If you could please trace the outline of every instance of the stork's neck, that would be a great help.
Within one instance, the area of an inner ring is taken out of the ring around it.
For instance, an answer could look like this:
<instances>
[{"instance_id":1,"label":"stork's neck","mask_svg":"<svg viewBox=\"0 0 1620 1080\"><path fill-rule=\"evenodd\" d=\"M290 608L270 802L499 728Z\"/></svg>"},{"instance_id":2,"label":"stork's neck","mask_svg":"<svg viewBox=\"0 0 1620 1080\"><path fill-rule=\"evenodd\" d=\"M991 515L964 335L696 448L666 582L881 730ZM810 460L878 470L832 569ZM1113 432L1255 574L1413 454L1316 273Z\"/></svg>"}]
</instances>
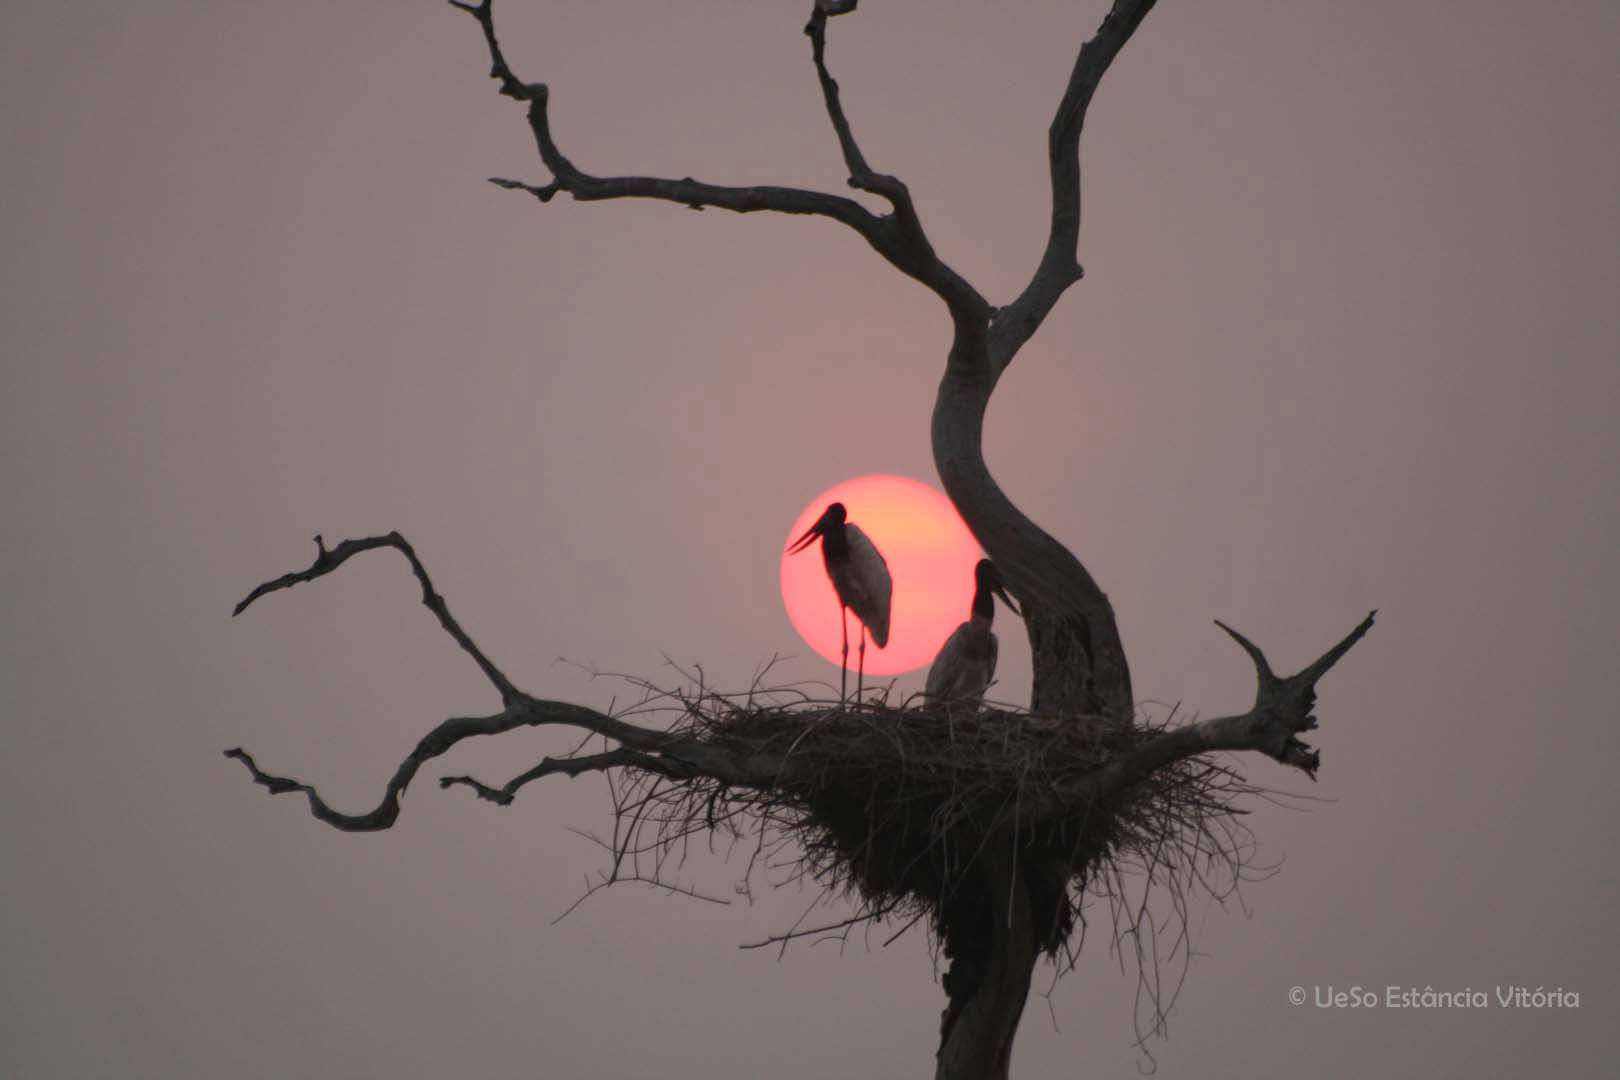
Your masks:
<instances>
[{"instance_id":1,"label":"stork's neck","mask_svg":"<svg viewBox=\"0 0 1620 1080\"><path fill-rule=\"evenodd\" d=\"M978 585L975 590L971 611L973 619L981 619L988 623L993 622L994 606L994 598L990 589L982 585Z\"/></svg>"},{"instance_id":2,"label":"stork's neck","mask_svg":"<svg viewBox=\"0 0 1620 1080\"><path fill-rule=\"evenodd\" d=\"M828 563L847 560L850 551L846 530L848 525L840 524L823 533L823 550L824 558Z\"/></svg>"}]
</instances>

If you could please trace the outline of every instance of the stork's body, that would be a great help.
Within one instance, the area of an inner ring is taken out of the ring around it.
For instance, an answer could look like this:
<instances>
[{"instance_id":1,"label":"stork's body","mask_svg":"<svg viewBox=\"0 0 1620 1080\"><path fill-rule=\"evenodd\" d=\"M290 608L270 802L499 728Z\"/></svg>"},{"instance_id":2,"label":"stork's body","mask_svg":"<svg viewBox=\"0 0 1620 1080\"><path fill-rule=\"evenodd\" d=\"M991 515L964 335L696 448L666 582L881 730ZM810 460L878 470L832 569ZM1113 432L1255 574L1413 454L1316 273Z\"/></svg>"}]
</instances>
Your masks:
<instances>
[{"instance_id":1,"label":"stork's body","mask_svg":"<svg viewBox=\"0 0 1620 1080\"><path fill-rule=\"evenodd\" d=\"M939 651L930 669L925 686L925 693L931 699L952 704L979 703L993 678L998 656L998 641L991 628L994 615L994 596L998 594L1016 614L1018 609L1006 592L998 571L989 559L981 559L975 568L975 590L969 619L958 626Z\"/></svg>"},{"instance_id":2,"label":"stork's body","mask_svg":"<svg viewBox=\"0 0 1620 1080\"><path fill-rule=\"evenodd\" d=\"M863 689L865 640L868 633L879 648L886 646L889 632L892 580L886 562L876 547L859 527L847 521L844 504L831 503L813 526L788 549L789 554L802 551L820 536L825 568L840 603L843 628L840 700L847 693L847 611L853 611L862 627L858 663L858 699Z\"/></svg>"}]
</instances>

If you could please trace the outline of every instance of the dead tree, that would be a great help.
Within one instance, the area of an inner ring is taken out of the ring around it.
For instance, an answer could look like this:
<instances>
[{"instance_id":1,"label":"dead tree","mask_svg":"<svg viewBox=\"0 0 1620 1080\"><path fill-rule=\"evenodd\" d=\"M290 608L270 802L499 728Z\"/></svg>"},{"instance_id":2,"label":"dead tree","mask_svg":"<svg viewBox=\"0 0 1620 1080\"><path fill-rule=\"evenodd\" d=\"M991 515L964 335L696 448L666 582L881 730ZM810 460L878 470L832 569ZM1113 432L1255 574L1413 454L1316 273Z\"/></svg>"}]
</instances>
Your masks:
<instances>
[{"instance_id":1,"label":"dead tree","mask_svg":"<svg viewBox=\"0 0 1620 1080\"><path fill-rule=\"evenodd\" d=\"M1168 867L1198 876L1199 860L1237 864L1231 837L1232 799L1252 791L1213 751L1255 751L1314 776L1320 757L1298 737L1317 725L1312 712L1316 682L1372 626L1372 614L1305 670L1280 678L1256 644L1220 623L1254 663L1258 684L1255 705L1244 714L1153 726L1136 718L1129 667L1109 600L1074 554L1025 516L998 487L982 456L982 427L990 396L1020 349L1082 272L1077 257L1080 208L1079 141L1088 106L1104 74L1154 5L1154 0L1116 0L1093 37L1081 46L1049 129L1050 229L1043 254L1021 294L995 307L934 251L905 183L871 167L856 140L825 58L827 19L856 5L816 0L807 28L814 68L852 187L888 204L879 214L851 197L792 187L716 185L689 178L599 177L580 170L558 147L549 128L549 87L519 79L497 41L491 2L452 2L481 26L499 93L522 103L550 182L492 181L548 202L560 192L579 200L654 199L689 207L820 216L851 228L894 267L942 299L954 329L933 413L931 448L947 493L1023 607L1033 655L1033 694L1028 712L988 711L972 719L883 704L840 705L761 693L729 698L703 688L673 697L674 721L658 727L636 712L607 713L572 703L537 699L513 684L454 618L409 543L398 533L319 545L314 564L257 586L235 609L238 614L262 595L325 575L359 553L388 546L407 558L425 604L500 695L499 711L440 722L404 759L374 810L357 815L336 811L308 784L264 773L243 749L230 750L272 794L302 792L316 818L343 831L386 830L397 820L401 795L422 765L467 738L531 726L564 726L601 739L605 749L546 759L498 788L463 775L440 778L505 806L529 782L554 774L606 773L615 778L613 872L645 855L660 859L694 833L723 833L796 848L805 872L858 897L856 921L891 916L928 917L949 965L936 1075L941 1080L1004 1078L1037 959L1067 949L1081 900L1134 855L1152 876Z\"/></svg>"}]
</instances>

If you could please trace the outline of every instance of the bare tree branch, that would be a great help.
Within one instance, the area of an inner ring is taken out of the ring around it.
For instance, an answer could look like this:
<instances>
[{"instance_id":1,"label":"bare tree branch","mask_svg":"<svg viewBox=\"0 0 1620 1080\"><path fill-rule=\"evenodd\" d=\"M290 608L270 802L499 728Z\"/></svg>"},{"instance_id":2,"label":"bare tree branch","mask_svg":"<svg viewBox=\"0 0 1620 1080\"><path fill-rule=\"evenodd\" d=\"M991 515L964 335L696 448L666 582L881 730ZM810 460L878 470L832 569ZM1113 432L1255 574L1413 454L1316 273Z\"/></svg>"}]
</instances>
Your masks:
<instances>
[{"instance_id":1,"label":"bare tree branch","mask_svg":"<svg viewBox=\"0 0 1620 1080\"><path fill-rule=\"evenodd\" d=\"M400 798L423 763L441 755L465 738L503 733L524 726L566 725L619 742L620 749L589 757L550 759L497 791L466 776L450 780L470 786L482 797L505 805L524 783L556 771L571 775L618 765L631 766L677 779L700 772L735 787L768 788L779 781L789 767L786 760L766 753L741 762L695 739L646 728L581 705L535 698L516 688L488 658L454 618L408 541L396 531L384 535L344 541L330 550L317 535L318 555L309 568L279 576L256 587L232 612L238 615L261 596L330 574L355 554L389 546L405 554L422 589L423 603L434 613L443 628L477 663L502 695L504 710L491 716L446 719L420 740L389 781L379 805L364 814L346 814L331 807L312 786L298 780L264 773L243 748L225 750L225 756L242 761L255 779L273 794L304 792L315 818L344 831L375 831L391 827L398 818Z\"/></svg>"},{"instance_id":2,"label":"bare tree branch","mask_svg":"<svg viewBox=\"0 0 1620 1080\"><path fill-rule=\"evenodd\" d=\"M1154 5L1156 0L1116 0L1094 36L1083 44L1049 130L1048 148L1052 203L1048 242L1037 269L1020 296L998 313L992 333L992 361L996 377L1008 365L1020 347L1030 338L1068 287L1081 278L1083 271L1077 260L1081 207L1079 142L1088 106L1106 71Z\"/></svg>"},{"instance_id":3,"label":"bare tree branch","mask_svg":"<svg viewBox=\"0 0 1620 1080\"><path fill-rule=\"evenodd\" d=\"M988 316L989 306L967 282L937 258L922 231L904 185L892 177L880 176L865 166L837 103L837 91L821 59L823 35L813 32L816 61L842 143L846 144L854 187L883 195L897 208L894 214L880 217L851 198L800 188L769 185L738 187L701 182L690 177L678 179L640 176L598 177L577 168L556 144L549 124L549 87L542 83L526 83L515 74L497 42L491 0L483 0L476 5L450 0L451 5L474 16L481 26L491 60L491 73L503 95L528 103L528 120L542 161L554 179L543 186L505 178L490 178L503 189L525 191L545 203L562 191L581 201L642 198L671 202L697 210L712 207L743 213L762 211L826 217L851 227L896 268L928 287L954 307L965 306ZM812 25L824 26L826 17L818 7L812 16Z\"/></svg>"},{"instance_id":4,"label":"bare tree branch","mask_svg":"<svg viewBox=\"0 0 1620 1080\"><path fill-rule=\"evenodd\" d=\"M441 790L458 784L471 787L479 797L503 806L510 805L517 791L528 783L552 774L561 774L572 778L587 772L598 772L617 767L633 767L675 779L690 778L694 773L692 769L666 758L621 747L596 754L543 759L539 764L514 778L498 789L492 788L469 776L447 776L440 779Z\"/></svg>"},{"instance_id":5,"label":"bare tree branch","mask_svg":"<svg viewBox=\"0 0 1620 1080\"><path fill-rule=\"evenodd\" d=\"M955 317L976 322L989 318L990 307L975 288L940 259L926 235L907 186L895 176L879 173L870 167L858 145L843 107L837 82L831 75L825 60L826 18L852 10L855 4L840 8L818 1L804 30L812 44L812 56L828 115L837 136L852 187L881 196L893 206L893 213L881 220L892 233L895 251L880 250L900 269L925 284L946 302Z\"/></svg>"},{"instance_id":6,"label":"bare tree branch","mask_svg":"<svg viewBox=\"0 0 1620 1080\"><path fill-rule=\"evenodd\" d=\"M490 76L500 84L501 94L529 104L528 118L543 163L553 173L554 182L541 186L496 177L490 181L506 189L527 191L546 203L560 190L582 201L622 198L648 198L673 202L695 209L711 206L740 212L768 211L829 217L853 228L888 257L879 218L853 199L797 188L772 186L732 187L702 183L690 178L676 180L641 176L602 178L580 171L558 148L550 131L548 113L549 88L543 83L526 83L515 74L499 45L494 26L492 0L473 4L450 0L451 5L476 17L482 29L491 62Z\"/></svg>"},{"instance_id":7,"label":"bare tree branch","mask_svg":"<svg viewBox=\"0 0 1620 1080\"><path fill-rule=\"evenodd\" d=\"M466 3L461 0L447 0L451 5L472 15L479 21L491 59L490 77L502 83L500 93L518 100L528 100L530 88L515 76L506 60L498 42L493 22L492 0L482 0L477 4Z\"/></svg>"},{"instance_id":8,"label":"bare tree branch","mask_svg":"<svg viewBox=\"0 0 1620 1080\"><path fill-rule=\"evenodd\" d=\"M239 615L258 598L268 593L309 581L333 571L354 555L381 547L394 547L407 558L422 589L422 602L434 613L441 625L474 660L500 694L503 703L510 706L521 696L507 677L482 652L451 615L442 597L436 592L426 571L410 544L396 530L384 535L344 541L335 548L328 551L320 534L314 538L318 548L317 557L307 570L285 574L258 586L232 610L233 617Z\"/></svg>"},{"instance_id":9,"label":"bare tree branch","mask_svg":"<svg viewBox=\"0 0 1620 1080\"><path fill-rule=\"evenodd\" d=\"M301 791L306 795L311 812L317 819L342 831L351 832L380 831L391 827L397 819L400 807L400 797L424 762L439 755L465 735L446 735L445 731L463 727L488 727L488 733L506 729L500 725L501 716L481 719L454 719L446 721L421 741L399 767L388 783L381 801L373 810L362 814L346 814L331 807L312 786L294 779L271 775L262 771L249 753L239 747L225 751L224 756L242 761L252 775L254 782L265 786L272 795Z\"/></svg>"},{"instance_id":10,"label":"bare tree branch","mask_svg":"<svg viewBox=\"0 0 1620 1080\"><path fill-rule=\"evenodd\" d=\"M822 938L830 935L840 941L846 940L850 931L863 924L875 925L892 912L898 905L893 903L876 906L865 905L854 915L841 920L808 928L802 928L802 923L812 910L828 898L824 895L814 901L787 932L772 935L757 941L743 943L738 949L752 950L773 946L778 946L778 960L785 956L786 946L795 940L806 938ZM906 929L914 924L919 915L906 924Z\"/></svg>"},{"instance_id":11,"label":"bare tree branch","mask_svg":"<svg viewBox=\"0 0 1620 1080\"><path fill-rule=\"evenodd\" d=\"M1262 651L1246 637L1217 618L1215 625L1232 637L1249 656L1256 666L1259 679L1265 685L1276 681L1268 662Z\"/></svg>"},{"instance_id":12,"label":"bare tree branch","mask_svg":"<svg viewBox=\"0 0 1620 1080\"><path fill-rule=\"evenodd\" d=\"M849 183L852 187L882 196L914 227L920 232L911 198L906 185L894 176L876 173L868 164L858 146L841 104L838 84L831 75L825 62L825 37L827 14L819 5L813 12L805 30L812 43L812 56L828 113L838 139L846 165L850 172Z\"/></svg>"},{"instance_id":13,"label":"bare tree branch","mask_svg":"<svg viewBox=\"0 0 1620 1080\"><path fill-rule=\"evenodd\" d=\"M1102 800L1106 800L1175 761L1214 751L1259 751L1280 762L1300 769L1314 780L1321 756L1297 736L1318 726L1313 712L1316 682L1373 626L1376 610L1327 652L1294 676L1277 678L1260 649L1225 625L1221 627L1239 641L1256 665L1257 683L1256 705L1244 714L1213 718L1175 728L1097 769L1090 770L1053 789L1049 800L1035 800L1025 809L1031 824L1076 814Z\"/></svg>"},{"instance_id":14,"label":"bare tree branch","mask_svg":"<svg viewBox=\"0 0 1620 1080\"><path fill-rule=\"evenodd\" d=\"M694 888L638 874L622 875L614 872L605 874L596 881L587 881L585 891L565 909L551 920L552 926L560 923L600 891L609 887L637 883L643 884L667 894L679 895L719 906L730 906L731 901L701 893Z\"/></svg>"},{"instance_id":15,"label":"bare tree branch","mask_svg":"<svg viewBox=\"0 0 1620 1080\"><path fill-rule=\"evenodd\" d=\"M446 719L420 740L389 780L379 805L364 814L347 814L333 809L312 786L298 780L264 773L246 751L238 747L225 751L225 756L242 761L257 782L274 794L301 792L306 795L315 818L343 831L358 832L385 830L397 821L401 797L423 763L440 756L465 739L476 736L498 735L520 727L562 724L640 744L645 750L631 751L654 762L662 752L679 753L681 740L671 740L661 732L640 728L594 710L569 703L535 699L520 693L520 699L497 715ZM664 768L675 769L680 766L668 762ZM469 780L469 786L482 787Z\"/></svg>"},{"instance_id":16,"label":"bare tree branch","mask_svg":"<svg viewBox=\"0 0 1620 1080\"><path fill-rule=\"evenodd\" d=\"M853 199L804 189L769 185L742 187L708 184L691 178L673 179L638 176L596 177L577 168L557 147L550 131L547 110L549 91L543 84L529 86L529 122L543 162L554 175L553 183L540 188L492 177L492 182L504 188L522 188L544 201L557 191L565 191L581 202L627 198L643 198L672 202L694 209L713 207L740 212L773 211L787 214L824 216L844 223L862 235L877 251L896 262L893 243L882 227L882 220Z\"/></svg>"}]
</instances>

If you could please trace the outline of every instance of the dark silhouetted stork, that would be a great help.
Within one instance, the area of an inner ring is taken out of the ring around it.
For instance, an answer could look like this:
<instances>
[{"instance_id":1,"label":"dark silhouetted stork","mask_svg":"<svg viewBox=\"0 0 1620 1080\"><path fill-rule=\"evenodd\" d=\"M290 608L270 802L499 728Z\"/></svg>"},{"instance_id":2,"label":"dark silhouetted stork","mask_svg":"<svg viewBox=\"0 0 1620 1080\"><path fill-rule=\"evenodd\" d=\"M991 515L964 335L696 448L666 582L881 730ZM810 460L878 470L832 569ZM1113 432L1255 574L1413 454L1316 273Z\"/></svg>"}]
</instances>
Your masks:
<instances>
[{"instance_id":1,"label":"dark silhouetted stork","mask_svg":"<svg viewBox=\"0 0 1620 1080\"><path fill-rule=\"evenodd\" d=\"M865 642L868 632L878 648L884 648L888 639L892 590L892 581L886 562L876 547L859 527L846 521L846 509L841 502L830 504L811 528L786 550L790 555L805 550L819 535L826 571L840 602L843 632L840 697L841 702L847 693L847 611L853 610L862 626L859 655L857 699L863 691Z\"/></svg>"},{"instance_id":2,"label":"dark silhouetted stork","mask_svg":"<svg viewBox=\"0 0 1620 1080\"><path fill-rule=\"evenodd\" d=\"M943 645L933 662L926 680L925 693L929 698L948 703L980 702L993 677L998 657L998 641L991 628L994 612L993 594L999 596L1016 615L1021 613L1006 591L1000 573L989 559L980 559L975 568L975 586L970 619L960 624Z\"/></svg>"}]
</instances>

